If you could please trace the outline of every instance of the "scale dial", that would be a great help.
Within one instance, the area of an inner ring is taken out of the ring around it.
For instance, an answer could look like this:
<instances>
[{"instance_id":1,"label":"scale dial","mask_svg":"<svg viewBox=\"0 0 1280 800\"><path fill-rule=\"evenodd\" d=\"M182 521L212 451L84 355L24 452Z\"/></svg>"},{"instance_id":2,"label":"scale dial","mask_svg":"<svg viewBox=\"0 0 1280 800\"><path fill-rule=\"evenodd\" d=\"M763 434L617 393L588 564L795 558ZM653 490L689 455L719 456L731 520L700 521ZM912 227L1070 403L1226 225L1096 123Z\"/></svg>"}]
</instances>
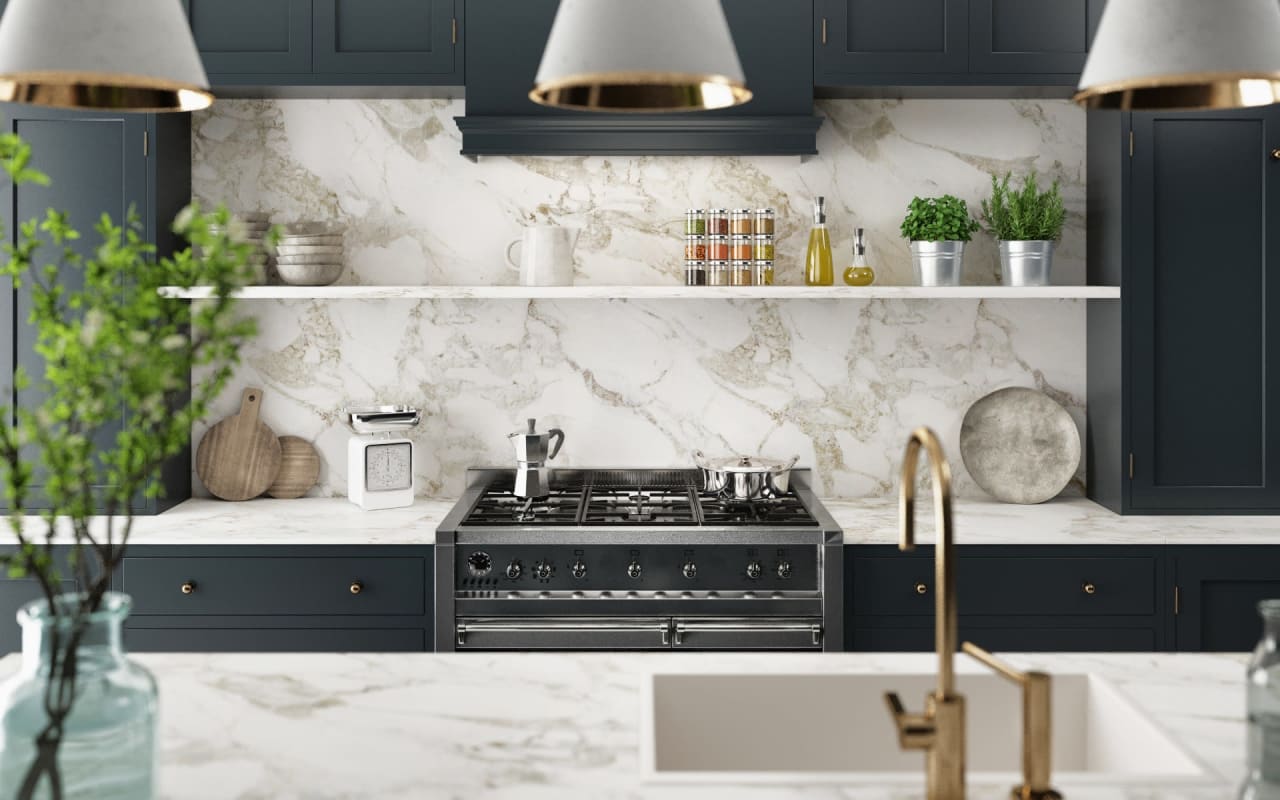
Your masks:
<instances>
[{"instance_id":1,"label":"scale dial","mask_svg":"<svg viewBox=\"0 0 1280 800\"><path fill-rule=\"evenodd\" d=\"M412 484L412 445L406 442L383 444L369 444L366 449L366 473L365 478L366 490L372 492L394 491L409 489Z\"/></svg>"}]
</instances>

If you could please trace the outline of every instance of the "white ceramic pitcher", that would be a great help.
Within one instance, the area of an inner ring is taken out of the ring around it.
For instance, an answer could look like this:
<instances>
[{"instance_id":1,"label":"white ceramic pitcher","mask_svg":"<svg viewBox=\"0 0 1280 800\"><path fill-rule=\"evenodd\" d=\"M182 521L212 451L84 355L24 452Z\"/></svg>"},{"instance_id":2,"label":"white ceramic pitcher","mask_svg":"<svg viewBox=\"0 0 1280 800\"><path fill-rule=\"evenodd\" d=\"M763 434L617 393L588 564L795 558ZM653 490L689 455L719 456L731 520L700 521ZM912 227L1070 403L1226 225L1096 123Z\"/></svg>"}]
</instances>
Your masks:
<instances>
[{"instance_id":1,"label":"white ceramic pitcher","mask_svg":"<svg viewBox=\"0 0 1280 800\"><path fill-rule=\"evenodd\" d=\"M527 286L547 286L572 285L574 281L573 249L579 232L552 225L542 224L526 228L521 238L513 241L508 245L506 256L509 266L520 273L520 284ZM513 257L513 250L518 246L522 249L519 263Z\"/></svg>"}]
</instances>

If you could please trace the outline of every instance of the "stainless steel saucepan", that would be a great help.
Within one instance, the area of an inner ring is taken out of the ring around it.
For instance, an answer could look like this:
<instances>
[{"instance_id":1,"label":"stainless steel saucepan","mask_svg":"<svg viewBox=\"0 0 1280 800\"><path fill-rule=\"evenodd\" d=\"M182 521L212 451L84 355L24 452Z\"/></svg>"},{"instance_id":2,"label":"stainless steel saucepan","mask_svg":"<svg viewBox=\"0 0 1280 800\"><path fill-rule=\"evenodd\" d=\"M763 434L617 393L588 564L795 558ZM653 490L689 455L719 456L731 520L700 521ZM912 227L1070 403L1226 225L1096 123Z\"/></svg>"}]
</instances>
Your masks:
<instances>
[{"instance_id":1,"label":"stainless steel saucepan","mask_svg":"<svg viewBox=\"0 0 1280 800\"><path fill-rule=\"evenodd\" d=\"M692 453L694 461L701 474L703 491L736 500L750 500L780 496L787 493L792 469L798 461L799 455L783 461L753 456L733 456L713 459L708 457L699 450Z\"/></svg>"}]
</instances>

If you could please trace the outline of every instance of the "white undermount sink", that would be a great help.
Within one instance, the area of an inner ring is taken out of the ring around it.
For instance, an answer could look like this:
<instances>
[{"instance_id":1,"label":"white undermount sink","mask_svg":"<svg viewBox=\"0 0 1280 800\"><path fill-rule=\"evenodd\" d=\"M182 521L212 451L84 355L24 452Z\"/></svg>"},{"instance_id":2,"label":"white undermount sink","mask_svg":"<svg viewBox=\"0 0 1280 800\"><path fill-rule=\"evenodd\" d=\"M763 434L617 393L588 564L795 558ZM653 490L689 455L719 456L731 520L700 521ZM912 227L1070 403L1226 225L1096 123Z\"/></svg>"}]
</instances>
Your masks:
<instances>
[{"instance_id":1,"label":"white undermount sink","mask_svg":"<svg viewBox=\"0 0 1280 800\"><path fill-rule=\"evenodd\" d=\"M646 781L687 783L772 783L923 784L923 752L902 752L883 698L885 691L897 691L910 712L922 710L925 696L937 683L932 674L655 674L645 688L642 715L641 767ZM1088 674L1053 675L1053 780L1056 787L1147 784L1197 784L1216 779L1108 681ZM1021 780L1021 694L1018 688L994 674L958 674L956 689L967 697L968 782L1013 785Z\"/></svg>"}]
</instances>

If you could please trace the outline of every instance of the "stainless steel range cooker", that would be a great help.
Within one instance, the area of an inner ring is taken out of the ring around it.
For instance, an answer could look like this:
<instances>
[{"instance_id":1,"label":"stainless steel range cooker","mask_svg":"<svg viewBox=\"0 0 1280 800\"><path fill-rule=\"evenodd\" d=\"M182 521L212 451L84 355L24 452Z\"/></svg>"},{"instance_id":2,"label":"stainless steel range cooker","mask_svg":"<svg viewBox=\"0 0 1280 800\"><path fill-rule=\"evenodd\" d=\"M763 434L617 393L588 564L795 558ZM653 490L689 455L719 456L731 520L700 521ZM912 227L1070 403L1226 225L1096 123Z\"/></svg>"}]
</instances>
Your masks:
<instances>
[{"instance_id":1,"label":"stainless steel range cooker","mask_svg":"<svg viewBox=\"0 0 1280 800\"><path fill-rule=\"evenodd\" d=\"M436 533L436 650L840 650L842 646L842 532L809 487L809 470L794 470L785 495L737 502L699 491L698 470L609 469L552 471L548 496L529 500L516 496L514 470L478 469L468 471L468 488Z\"/></svg>"}]
</instances>

